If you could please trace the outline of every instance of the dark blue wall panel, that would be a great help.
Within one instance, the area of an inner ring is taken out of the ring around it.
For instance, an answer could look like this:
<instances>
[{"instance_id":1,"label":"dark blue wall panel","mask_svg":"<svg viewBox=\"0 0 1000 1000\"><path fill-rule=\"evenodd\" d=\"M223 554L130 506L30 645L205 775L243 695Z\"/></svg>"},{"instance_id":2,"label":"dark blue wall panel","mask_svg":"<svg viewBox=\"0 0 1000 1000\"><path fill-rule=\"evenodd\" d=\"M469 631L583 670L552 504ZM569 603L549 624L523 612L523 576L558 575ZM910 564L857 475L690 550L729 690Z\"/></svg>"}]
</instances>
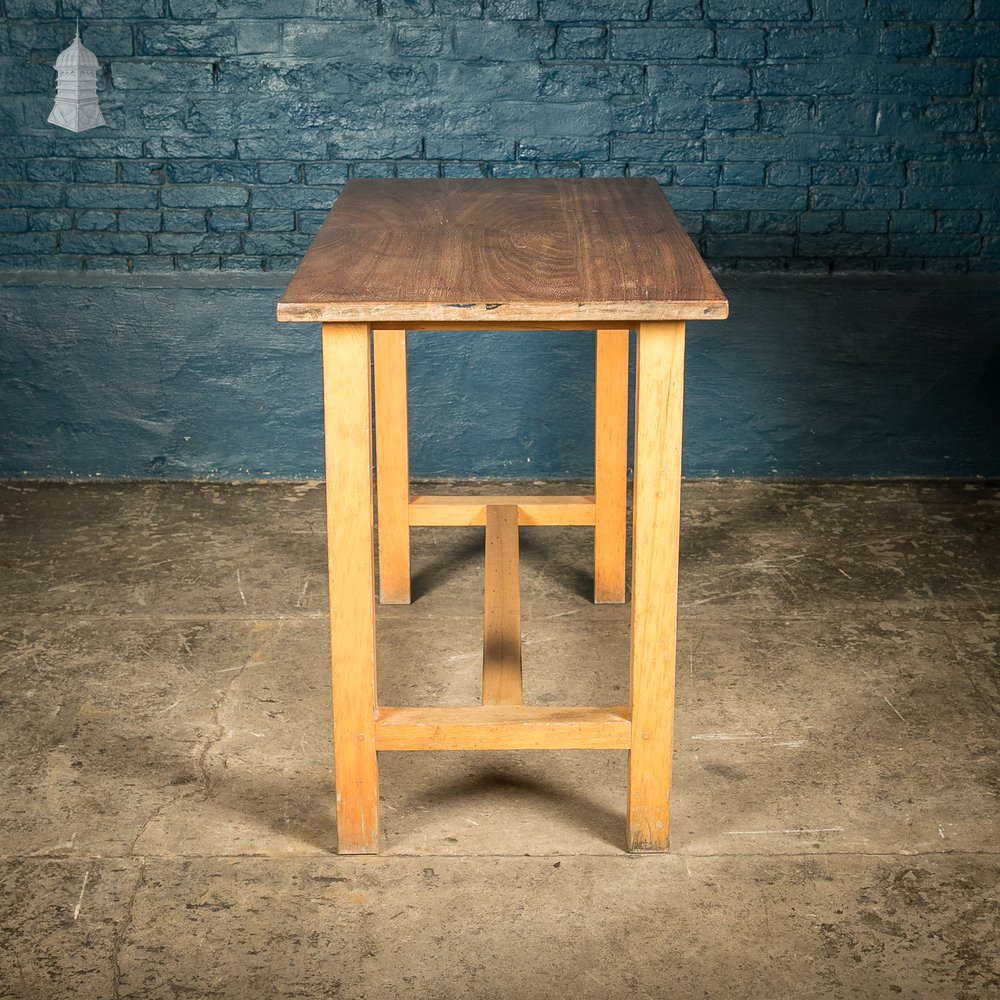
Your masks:
<instances>
[{"instance_id":1,"label":"dark blue wall panel","mask_svg":"<svg viewBox=\"0 0 1000 1000\"><path fill-rule=\"evenodd\" d=\"M160 278L82 276L10 279L0 290L0 477L310 478L322 476L319 327L308 324L277 324L272 317L284 278L171 276ZM993 276L730 276L722 282L733 303L730 320L689 324L684 467L688 476L1000 476L1000 417L1000 278ZM415 477L581 478L592 473L594 337L585 333L419 333L409 336L412 471Z\"/></svg>"},{"instance_id":2,"label":"dark blue wall panel","mask_svg":"<svg viewBox=\"0 0 1000 1000\"><path fill-rule=\"evenodd\" d=\"M0 291L0 475L217 477L314 476L321 474L317 333L273 322L274 301L348 177L655 176L733 300L730 321L690 327L685 468L689 475L996 475L997 273L1000 268L1000 4L995 0L471 0L134 0L0 0L0 270L11 278ZM584 334L427 335L411 337L412 457L416 476L578 477L591 471L593 344ZM99 92L107 126L76 135L45 123L54 97L54 59L72 36L79 15L83 39L101 61Z\"/></svg>"}]
</instances>

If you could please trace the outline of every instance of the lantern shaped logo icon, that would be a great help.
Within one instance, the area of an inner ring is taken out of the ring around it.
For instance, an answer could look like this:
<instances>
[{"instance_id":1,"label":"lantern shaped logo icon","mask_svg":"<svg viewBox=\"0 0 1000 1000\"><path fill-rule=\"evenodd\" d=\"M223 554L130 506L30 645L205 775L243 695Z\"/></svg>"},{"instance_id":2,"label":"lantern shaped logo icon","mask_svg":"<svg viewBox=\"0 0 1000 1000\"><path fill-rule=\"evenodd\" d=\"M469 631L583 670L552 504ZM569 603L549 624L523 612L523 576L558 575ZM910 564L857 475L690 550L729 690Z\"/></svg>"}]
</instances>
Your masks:
<instances>
[{"instance_id":1,"label":"lantern shaped logo icon","mask_svg":"<svg viewBox=\"0 0 1000 1000\"><path fill-rule=\"evenodd\" d=\"M77 32L72 44L60 53L55 62L57 74L57 95L48 122L76 132L81 132L105 124L98 102L96 90L96 78L99 64L95 55L81 43L78 25Z\"/></svg>"}]
</instances>

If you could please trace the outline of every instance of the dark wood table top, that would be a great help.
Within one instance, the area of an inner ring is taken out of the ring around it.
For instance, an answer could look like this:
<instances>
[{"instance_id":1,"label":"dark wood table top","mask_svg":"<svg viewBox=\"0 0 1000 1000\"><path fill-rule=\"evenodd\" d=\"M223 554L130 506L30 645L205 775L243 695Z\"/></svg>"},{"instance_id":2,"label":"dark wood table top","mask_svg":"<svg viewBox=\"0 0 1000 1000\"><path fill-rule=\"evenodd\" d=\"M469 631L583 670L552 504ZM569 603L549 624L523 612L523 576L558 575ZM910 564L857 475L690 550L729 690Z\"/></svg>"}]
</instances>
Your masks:
<instances>
[{"instance_id":1,"label":"dark wood table top","mask_svg":"<svg viewBox=\"0 0 1000 1000\"><path fill-rule=\"evenodd\" d=\"M511 179L349 180L298 268L278 306L277 317L282 321L380 322L388 321L501 323L724 319L729 305L654 179Z\"/></svg>"}]
</instances>

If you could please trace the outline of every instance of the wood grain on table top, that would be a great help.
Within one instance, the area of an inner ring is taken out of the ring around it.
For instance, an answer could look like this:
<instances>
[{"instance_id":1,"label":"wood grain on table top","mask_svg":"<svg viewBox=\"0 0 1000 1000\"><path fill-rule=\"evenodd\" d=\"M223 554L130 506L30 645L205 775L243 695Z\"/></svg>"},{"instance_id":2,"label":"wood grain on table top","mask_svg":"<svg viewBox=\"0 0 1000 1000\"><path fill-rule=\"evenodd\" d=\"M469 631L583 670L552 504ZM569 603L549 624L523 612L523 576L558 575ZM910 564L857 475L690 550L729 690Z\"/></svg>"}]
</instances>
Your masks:
<instances>
[{"instance_id":1,"label":"wood grain on table top","mask_svg":"<svg viewBox=\"0 0 1000 1000\"><path fill-rule=\"evenodd\" d=\"M349 180L278 304L279 321L394 321L493 322L721 319L728 314L728 303L654 180L646 179L515 179Z\"/></svg>"}]
</instances>

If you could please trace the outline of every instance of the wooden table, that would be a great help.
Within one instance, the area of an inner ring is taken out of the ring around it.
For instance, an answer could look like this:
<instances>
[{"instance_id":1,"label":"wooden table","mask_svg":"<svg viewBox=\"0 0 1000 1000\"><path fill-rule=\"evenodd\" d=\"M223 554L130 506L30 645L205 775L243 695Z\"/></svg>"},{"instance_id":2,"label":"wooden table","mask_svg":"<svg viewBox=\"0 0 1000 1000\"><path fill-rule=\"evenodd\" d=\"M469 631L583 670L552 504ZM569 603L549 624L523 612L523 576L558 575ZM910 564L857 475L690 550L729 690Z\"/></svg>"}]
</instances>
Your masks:
<instances>
[{"instance_id":1,"label":"wooden table","mask_svg":"<svg viewBox=\"0 0 1000 1000\"><path fill-rule=\"evenodd\" d=\"M277 306L278 320L322 323L329 576L338 845L342 853L375 853L379 843L378 750L612 748L630 751L626 819L629 851L665 851L668 841L674 690L684 337L686 319L724 319L729 305L652 179L484 180L353 180L348 182ZM414 329L595 330L597 335L595 494L584 497L509 496L444 498L410 496L406 438L405 331ZM625 521L628 337L633 328L637 337L631 600L630 693L628 706L543 707L522 705L517 556L517 524L594 524L595 601L623 602L625 595ZM483 705L460 708L379 707L376 696L374 512L372 472L372 343L374 364L380 594L383 603L409 603L409 528L421 524L484 524L486 528Z\"/></svg>"}]
</instances>

